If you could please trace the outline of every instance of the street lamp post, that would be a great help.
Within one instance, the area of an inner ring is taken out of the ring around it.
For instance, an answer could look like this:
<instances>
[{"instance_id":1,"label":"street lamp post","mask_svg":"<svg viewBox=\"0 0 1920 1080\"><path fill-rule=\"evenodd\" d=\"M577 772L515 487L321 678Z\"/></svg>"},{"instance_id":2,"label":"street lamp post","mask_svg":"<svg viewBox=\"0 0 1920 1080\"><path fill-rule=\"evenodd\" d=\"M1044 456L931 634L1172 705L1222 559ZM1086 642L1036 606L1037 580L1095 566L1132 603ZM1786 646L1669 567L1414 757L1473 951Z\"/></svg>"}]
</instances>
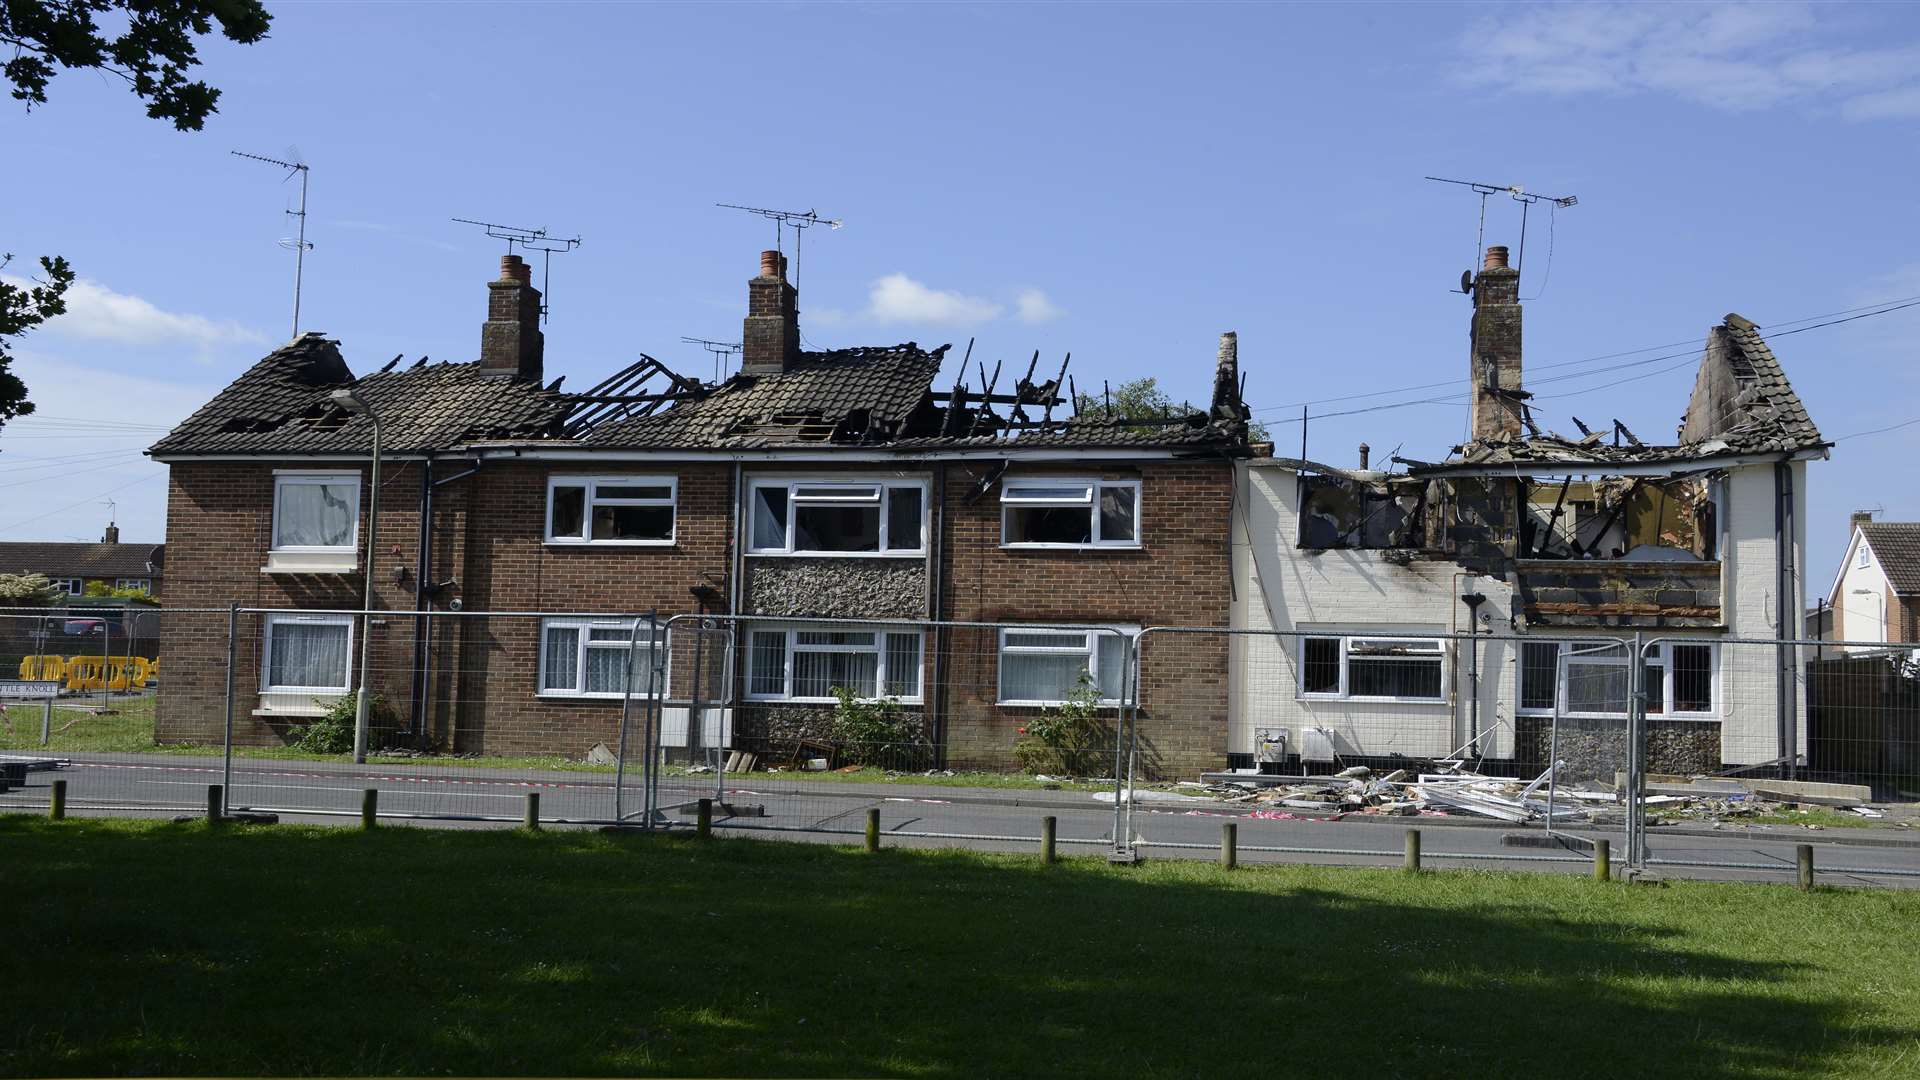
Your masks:
<instances>
[{"instance_id":1,"label":"street lamp post","mask_svg":"<svg viewBox=\"0 0 1920 1080\"><path fill-rule=\"evenodd\" d=\"M366 762L370 712L369 672L370 668L371 616L375 601L375 579L373 563L376 552L382 442L381 418L367 400L351 389L334 390L330 396L335 404L350 412L366 415L373 424L372 457L367 504L367 550L363 571L365 583L356 700L354 742L354 759L357 764Z\"/></svg>"}]
</instances>

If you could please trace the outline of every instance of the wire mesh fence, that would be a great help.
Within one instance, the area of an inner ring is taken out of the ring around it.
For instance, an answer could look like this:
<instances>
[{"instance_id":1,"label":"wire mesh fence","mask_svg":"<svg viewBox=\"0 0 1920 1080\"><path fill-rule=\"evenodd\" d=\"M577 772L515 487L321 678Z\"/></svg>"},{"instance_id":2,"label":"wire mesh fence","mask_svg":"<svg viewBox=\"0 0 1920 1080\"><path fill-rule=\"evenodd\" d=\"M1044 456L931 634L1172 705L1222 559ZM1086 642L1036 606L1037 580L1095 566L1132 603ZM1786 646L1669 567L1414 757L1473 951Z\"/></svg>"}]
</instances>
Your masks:
<instances>
[{"instance_id":1,"label":"wire mesh fence","mask_svg":"<svg viewBox=\"0 0 1920 1080\"><path fill-rule=\"evenodd\" d=\"M1395 859L1405 828L1427 828L1430 859L1582 862L1606 838L1623 864L1791 872L1793 843L1898 829L1920 820L1920 663L1910 649L1823 643L1561 633L1487 634L1339 625L1281 633L1204 628L544 612L118 609L74 608L0 612L0 808L44 806L56 771L76 809L199 810L217 782L229 811L358 816L368 804L382 817L522 821L535 795L539 820L690 830L706 802L715 829L860 835L875 811L883 837L1038 845L1049 817L1055 840L1118 856L1217 849L1221 823L1236 825L1239 851L1311 858ZM1912 860L1880 833L1881 854L1850 859L1897 876ZM1540 851L1501 845L1518 834Z\"/></svg>"}]
</instances>

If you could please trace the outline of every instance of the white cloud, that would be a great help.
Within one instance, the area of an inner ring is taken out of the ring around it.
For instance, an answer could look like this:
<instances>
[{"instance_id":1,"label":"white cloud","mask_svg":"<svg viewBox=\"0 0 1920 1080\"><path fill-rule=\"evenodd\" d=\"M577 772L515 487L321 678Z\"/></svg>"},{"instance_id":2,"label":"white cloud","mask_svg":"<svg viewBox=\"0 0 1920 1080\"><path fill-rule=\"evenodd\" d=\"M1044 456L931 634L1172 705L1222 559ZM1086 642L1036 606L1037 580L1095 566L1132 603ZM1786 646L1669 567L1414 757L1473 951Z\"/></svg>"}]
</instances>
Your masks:
<instances>
[{"instance_id":1,"label":"white cloud","mask_svg":"<svg viewBox=\"0 0 1920 1080\"><path fill-rule=\"evenodd\" d=\"M203 352L222 345L260 345L270 342L266 335L231 321L215 320L199 315L168 312L139 297L115 291L92 279L78 278L65 293L66 313L45 323L46 333L84 340L104 341L122 345L149 346L181 344L193 345ZM8 282L17 286L29 284L9 277Z\"/></svg>"},{"instance_id":2,"label":"white cloud","mask_svg":"<svg viewBox=\"0 0 1920 1080\"><path fill-rule=\"evenodd\" d=\"M1815 7L1799 4L1724 4L1713 5L1569 4L1501 14L1478 22L1463 38L1460 77L1469 83L1548 95L1658 93L1728 111L1745 111L1787 104L1833 107L1851 121L1920 116L1920 43L1900 42L1869 48L1819 46L1809 42L1818 32Z\"/></svg>"},{"instance_id":3,"label":"white cloud","mask_svg":"<svg viewBox=\"0 0 1920 1080\"><path fill-rule=\"evenodd\" d=\"M1003 313L1002 305L987 299L971 296L955 291L934 289L902 273L893 273L879 279L871 286L866 317L872 322L915 323L946 326L963 326L992 321Z\"/></svg>"},{"instance_id":4,"label":"white cloud","mask_svg":"<svg viewBox=\"0 0 1920 1080\"><path fill-rule=\"evenodd\" d=\"M1050 321L1065 313L1040 289L1030 288L1020 292L1016 298L1016 315L1019 320L1026 323L1040 323Z\"/></svg>"}]
</instances>

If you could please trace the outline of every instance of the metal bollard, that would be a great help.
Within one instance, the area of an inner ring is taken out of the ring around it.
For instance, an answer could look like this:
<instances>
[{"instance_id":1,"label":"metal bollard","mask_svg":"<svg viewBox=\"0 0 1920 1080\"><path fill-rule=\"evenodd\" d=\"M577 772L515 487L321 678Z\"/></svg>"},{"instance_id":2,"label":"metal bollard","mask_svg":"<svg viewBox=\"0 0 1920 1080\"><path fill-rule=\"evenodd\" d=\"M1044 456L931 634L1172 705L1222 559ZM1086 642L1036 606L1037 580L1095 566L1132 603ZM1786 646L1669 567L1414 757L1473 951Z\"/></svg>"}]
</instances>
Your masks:
<instances>
[{"instance_id":1,"label":"metal bollard","mask_svg":"<svg viewBox=\"0 0 1920 1080\"><path fill-rule=\"evenodd\" d=\"M713 806L714 800L710 798L699 798L697 805L696 830L697 837L704 839L710 838L712 829Z\"/></svg>"},{"instance_id":2,"label":"metal bollard","mask_svg":"<svg viewBox=\"0 0 1920 1080\"><path fill-rule=\"evenodd\" d=\"M1223 822L1221 828L1221 848L1219 858L1220 865L1226 869L1231 870L1237 867L1237 822Z\"/></svg>"},{"instance_id":3,"label":"metal bollard","mask_svg":"<svg viewBox=\"0 0 1920 1080\"><path fill-rule=\"evenodd\" d=\"M1610 879L1610 840L1606 838L1597 838L1595 842L1593 875L1595 880L1606 881Z\"/></svg>"},{"instance_id":4,"label":"metal bollard","mask_svg":"<svg viewBox=\"0 0 1920 1080\"><path fill-rule=\"evenodd\" d=\"M540 797L539 791L528 791L526 795L524 814L524 827L530 831L537 831L541 828L539 811Z\"/></svg>"},{"instance_id":5,"label":"metal bollard","mask_svg":"<svg viewBox=\"0 0 1920 1080\"><path fill-rule=\"evenodd\" d=\"M219 784L212 784L207 786L206 821L211 826L216 826L220 824L223 817L224 801L224 787Z\"/></svg>"},{"instance_id":6,"label":"metal bollard","mask_svg":"<svg viewBox=\"0 0 1920 1080\"><path fill-rule=\"evenodd\" d=\"M1799 844L1797 848L1797 875L1799 888L1804 891L1811 890L1814 885L1814 850L1812 844Z\"/></svg>"},{"instance_id":7,"label":"metal bollard","mask_svg":"<svg viewBox=\"0 0 1920 1080\"><path fill-rule=\"evenodd\" d=\"M1041 858L1044 864L1053 864L1056 860L1057 817L1049 815L1042 818Z\"/></svg>"},{"instance_id":8,"label":"metal bollard","mask_svg":"<svg viewBox=\"0 0 1920 1080\"><path fill-rule=\"evenodd\" d=\"M1407 829L1405 835L1404 869L1408 871L1419 871L1421 867L1421 837L1418 829Z\"/></svg>"},{"instance_id":9,"label":"metal bollard","mask_svg":"<svg viewBox=\"0 0 1920 1080\"><path fill-rule=\"evenodd\" d=\"M875 807L868 809L866 813L865 840L865 847L868 852L877 852L880 848L879 808Z\"/></svg>"},{"instance_id":10,"label":"metal bollard","mask_svg":"<svg viewBox=\"0 0 1920 1080\"><path fill-rule=\"evenodd\" d=\"M49 810L49 816L51 820L64 820L66 813L67 781L63 779L52 780L51 800Z\"/></svg>"},{"instance_id":11,"label":"metal bollard","mask_svg":"<svg viewBox=\"0 0 1920 1080\"><path fill-rule=\"evenodd\" d=\"M377 815L378 789L370 788L363 790L361 813L361 826L363 830L370 830L376 827Z\"/></svg>"}]
</instances>

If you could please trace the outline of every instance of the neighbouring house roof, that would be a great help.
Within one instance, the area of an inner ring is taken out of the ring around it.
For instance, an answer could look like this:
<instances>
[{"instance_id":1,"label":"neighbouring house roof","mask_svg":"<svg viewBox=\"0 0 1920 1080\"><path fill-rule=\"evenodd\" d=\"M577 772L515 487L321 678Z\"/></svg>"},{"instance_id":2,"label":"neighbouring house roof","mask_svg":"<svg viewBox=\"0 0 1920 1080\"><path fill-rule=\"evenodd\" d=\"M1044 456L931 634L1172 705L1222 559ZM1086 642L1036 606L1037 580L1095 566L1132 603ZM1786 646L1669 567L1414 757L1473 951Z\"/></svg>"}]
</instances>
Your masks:
<instances>
[{"instance_id":1,"label":"neighbouring house roof","mask_svg":"<svg viewBox=\"0 0 1920 1080\"><path fill-rule=\"evenodd\" d=\"M356 379L341 356L338 343L310 331L259 361L151 448L153 456L217 454L370 454L374 424L368 417L345 410L328 399L333 390L351 387L368 401L381 418L384 452L402 453L446 449L475 440L535 436L555 429L569 407L563 395L530 383L480 371L478 362L428 364L423 360L407 370L382 370Z\"/></svg>"},{"instance_id":2,"label":"neighbouring house roof","mask_svg":"<svg viewBox=\"0 0 1920 1080\"><path fill-rule=\"evenodd\" d=\"M588 450L703 451L838 446L934 453L944 450L1039 448L1224 450L1244 445L1244 406L1236 401L1158 422L1074 417L1057 381L1035 384L1020 379L1013 394L999 393L983 406L979 389L938 392L933 388L949 346L926 351L915 343L803 353L784 372L738 373L718 384L703 384L674 375L649 357L580 395L479 371L478 364L439 364L353 377L335 342L310 332L264 358L149 450L158 457L225 454L288 456L371 453L372 421L334 405L330 393L351 386L381 414L386 452L452 451L469 446L538 446ZM644 383L664 372L671 386L649 394ZM1222 361L1237 374L1237 357ZM1006 416L991 406L1013 405Z\"/></svg>"},{"instance_id":3,"label":"neighbouring house roof","mask_svg":"<svg viewBox=\"0 0 1920 1080\"><path fill-rule=\"evenodd\" d=\"M132 577L153 578L163 576L164 544L135 543L37 542L0 542L0 573L38 573L53 577L104 578Z\"/></svg>"},{"instance_id":4,"label":"neighbouring house roof","mask_svg":"<svg viewBox=\"0 0 1920 1080\"><path fill-rule=\"evenodd\" d=\"M1920 523L1876 523L1862 523L1859 527L1874 557L1896 594L1920 594Z\"/></svg>"}]
</instances>

